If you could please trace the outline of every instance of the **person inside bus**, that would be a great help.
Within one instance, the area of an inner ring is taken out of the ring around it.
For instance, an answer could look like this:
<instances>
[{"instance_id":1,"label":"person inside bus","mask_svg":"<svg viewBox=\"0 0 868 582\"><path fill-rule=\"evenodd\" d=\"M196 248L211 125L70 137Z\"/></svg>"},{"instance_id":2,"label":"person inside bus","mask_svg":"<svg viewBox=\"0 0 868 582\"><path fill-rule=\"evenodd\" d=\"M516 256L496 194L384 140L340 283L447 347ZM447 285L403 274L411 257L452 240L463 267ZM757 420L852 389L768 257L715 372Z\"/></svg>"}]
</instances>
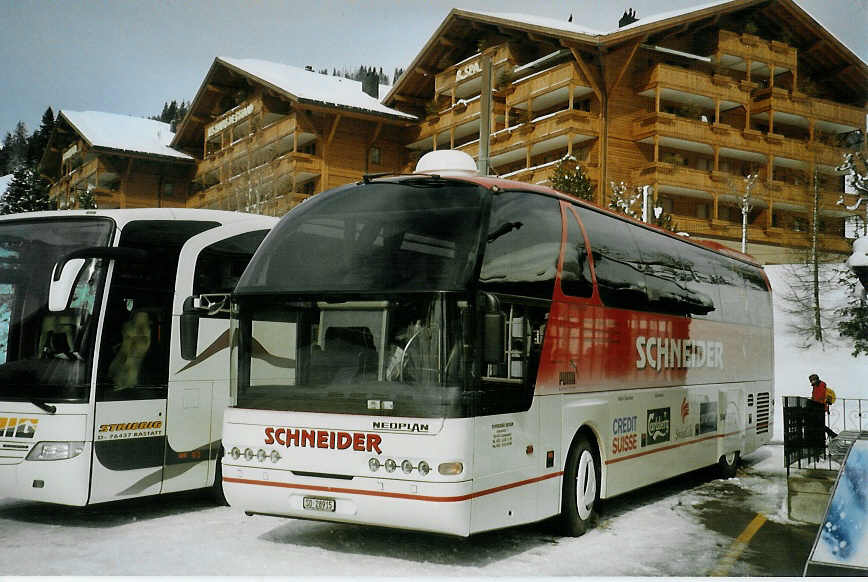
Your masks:
<instances>
[{"instance_id":1,"label":"person inside bus","mask_svg":"<svg viewBox=\"0 0 868 582\"><path fill-rule=\"evenodd\" d=\"M811 399L824 405L824 410L828 418L829 408L829 403L827 399L827 387L825 382L820 379L818 375L814 373L809 376L809 380L812 386L812 394ZM837 437L837 433L831 430L828 426L824 426L825 434L831 438Z\"/></svg>"}]
</instances>

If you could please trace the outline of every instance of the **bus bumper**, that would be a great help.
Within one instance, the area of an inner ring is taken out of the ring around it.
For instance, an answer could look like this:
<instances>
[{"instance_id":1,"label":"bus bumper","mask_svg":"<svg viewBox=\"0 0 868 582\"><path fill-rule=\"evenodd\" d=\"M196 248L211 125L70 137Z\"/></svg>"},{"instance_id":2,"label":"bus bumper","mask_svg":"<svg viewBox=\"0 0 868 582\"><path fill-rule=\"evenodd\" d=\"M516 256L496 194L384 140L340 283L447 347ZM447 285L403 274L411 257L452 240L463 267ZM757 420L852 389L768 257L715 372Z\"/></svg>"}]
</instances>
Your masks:
<instances>
[{"instance_id":1,"label":"bus bumper","mask_svg":"<svg viewBox=\"0 0 868 582\"><path fill-rule=\"evenodd\" d=\"M265 471L224 465L223 490L229 504L246 512L315 520L371 525L462 536L470 536L472 481L438 483L357 477L350 480L298 476L286 471Z\"/></svg>"},{"instance_id":2,"label":"bus bumper","mask_svg":"<svg viewBox=\"0 0 868 582\"><path fill-rule=\"evenodd\" d=\"M8 464L0 463L0 497L7 497L75 506L86 506L88 501L90 474L91 444L86 442L84 452L72 459L41 461L31 461L24 459L18 459Z\"/></svg>"}]
</instances>

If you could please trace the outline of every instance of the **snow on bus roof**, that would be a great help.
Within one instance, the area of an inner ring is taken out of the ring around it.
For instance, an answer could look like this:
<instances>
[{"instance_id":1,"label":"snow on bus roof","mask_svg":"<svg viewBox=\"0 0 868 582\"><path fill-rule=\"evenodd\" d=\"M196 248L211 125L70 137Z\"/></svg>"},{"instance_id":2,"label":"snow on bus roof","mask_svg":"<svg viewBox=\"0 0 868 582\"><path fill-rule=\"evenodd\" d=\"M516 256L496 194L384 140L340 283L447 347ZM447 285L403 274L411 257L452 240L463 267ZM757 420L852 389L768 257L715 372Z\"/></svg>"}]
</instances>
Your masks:
<instances>
[{"instance_id":1,"label":"snow on bus roof","mask_svg":"<svg viewBox=\"0 0 868 582\"><path fill-rule=\"evenodd\" d=\"M192 157L169 147L175 135L171 130L169 124L154 120L124 115L94 111L77 111L61 110L58 116L63 116L85 140L93 146L133 152L151 154L182 159L193 159Z\"/></svg>"},{"instance_id":2,"label":"snow on bus roof","mask_svg":"<svg viewBox=\"0 0 868 582\"><path fill-rule=\"evenodd\" d=\"M218 57L219 61L243 71L256 78L302 100L311 101L412 120L415 116L387 107L378 100L362 91L362 83L358 81L311 71L279 63L254 59L241 59L226 57ZM380 94L384 96L390 88L380 85Z\"/></svg>"}]
</instances>

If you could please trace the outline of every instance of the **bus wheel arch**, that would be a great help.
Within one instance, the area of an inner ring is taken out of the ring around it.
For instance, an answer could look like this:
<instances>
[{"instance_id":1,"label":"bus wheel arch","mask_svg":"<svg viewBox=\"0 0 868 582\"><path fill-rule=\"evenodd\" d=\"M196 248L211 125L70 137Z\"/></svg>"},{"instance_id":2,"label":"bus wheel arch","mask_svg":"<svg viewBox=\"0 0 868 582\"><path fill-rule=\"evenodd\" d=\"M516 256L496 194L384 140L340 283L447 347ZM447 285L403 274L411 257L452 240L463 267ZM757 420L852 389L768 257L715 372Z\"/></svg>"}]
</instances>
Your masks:
<instances>
[{"instance_id":1,"label":"bus wheel arch","mask_svg":"<svg viewBox=\"0 0 868 582\"><path fill-rule=\"evenodd\" d=\"M582 535L596 523L602 481L602 460L597 439L592 429L585 425L577 431L571 443L566 459L562 487L561 520L562 530L565 535L574 537Z\"/></svg>"},{"instance_id":2,"label":"bus wheel arch","mask_svg":"<svg viewBox=\"0 0 868 582\"><path fill-rule=\"evenodd\" d=\"M229 504L226 499L223 489L222 482L222 459L226 453L221 443L218 451L214 474L214 481L210 488L210 496L217 505L222 506L228 506Z\"/></svg>"}]
</instances>

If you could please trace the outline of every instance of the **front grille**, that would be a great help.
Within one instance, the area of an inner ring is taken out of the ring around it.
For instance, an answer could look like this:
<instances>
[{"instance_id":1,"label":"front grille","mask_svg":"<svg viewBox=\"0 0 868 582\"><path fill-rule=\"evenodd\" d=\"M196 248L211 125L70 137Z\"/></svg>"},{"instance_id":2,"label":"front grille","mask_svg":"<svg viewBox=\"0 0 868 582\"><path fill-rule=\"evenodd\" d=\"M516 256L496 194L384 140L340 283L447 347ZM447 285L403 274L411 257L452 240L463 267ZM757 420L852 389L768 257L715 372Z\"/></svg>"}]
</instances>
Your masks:
<instances>
[{"instance_id":1,"label":"front grille","mask_svg":"<svg viewBox=\"0 0 868 582\"><path fill-rule=\"evenodd\" d=\"M763 393L758 393L756 399L757 404L756 415L756 434L766 434L769 432L770 416L770 395L767 391Z\"/></svg>"},{"instance_id":2,"label":"front grille","mask_svg":"<svg viewBox=\"0 0 868 582\"><path fill-rule=\"evenodd\" d=\"M21 462L26 456L31 446L30 444L13 441L0 441L0 465L16 464Z\"/></svg>"}]
</instances>

